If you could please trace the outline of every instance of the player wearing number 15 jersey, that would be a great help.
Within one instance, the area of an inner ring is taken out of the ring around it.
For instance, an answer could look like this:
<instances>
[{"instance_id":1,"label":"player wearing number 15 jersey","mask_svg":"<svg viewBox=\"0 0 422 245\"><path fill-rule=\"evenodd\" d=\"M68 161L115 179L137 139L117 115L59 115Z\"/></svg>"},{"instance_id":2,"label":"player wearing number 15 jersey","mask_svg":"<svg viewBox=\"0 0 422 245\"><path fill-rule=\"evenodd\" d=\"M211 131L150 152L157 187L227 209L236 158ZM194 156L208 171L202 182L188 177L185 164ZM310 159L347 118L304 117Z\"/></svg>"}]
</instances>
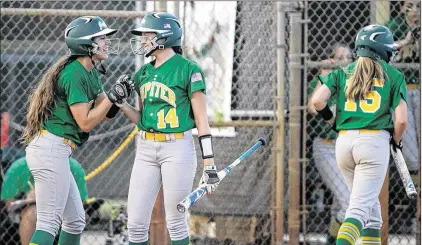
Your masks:
<instances>
[{"instance_id":1,"label":"player wearing number 15 jersey","mask_svg":"<svg viewBox=\"0 0 422 245\"><path fill-rule=\"evenodd\" d=\"M204 169L200 184L206 184L208 193L212 192L217 188L219 180L214 162L210 129L207 118L205 95L206 91L204 75L198 65L182 56L181 44L182 28L177 18L173 15L166 13L149 13L142 19L141 26L131 31L137 37L131 40L132 50L137 54L156 57L153 61L142 66L133 77L134 86L139 96L140 112L124 102L117 104L125 114L132 122L137 124L139 130L136 156L130 182L128 201L128 232L130 245L148 245L148 233L153 206L160 188L163 184L164 202L167 226L170 236L172 245L189 245L189 238L186 214L177 211L177 204L187 196L191 191L197 164L196 154L191 129L197 127L201 146Z\"/></svg>"},{"instance_id":2,"label":"player wearing number 15 jersey","mask_svg":"<svg viewBox=\"0 0 422 245\"><path fill-rule=\"evenodd\" d=\"M385 178L389 160L390 150L389 143L391 134L391 143L394 149L401 146L401 139L404 133L407 121L406 86L404 75L388 63L392 59L396 46L391 33L385 26L377 25L369 25L359 31L355 43L357 60L344 69L338 69L318 78L323 85L317 90L312 98L312 102L317 112L327 121L331 124L335 124L339 134L336 144L336 159L347 185L351 192L349 204L344 221L339 231L336 244L354 244L360 236L363 244L381 244L380 231L382 225L381 210L378 197ZM326 103L330 97L336 100L336 118ZM393 111L395 118L393 123L392 116Z\"/></svg>"}]
</instances>

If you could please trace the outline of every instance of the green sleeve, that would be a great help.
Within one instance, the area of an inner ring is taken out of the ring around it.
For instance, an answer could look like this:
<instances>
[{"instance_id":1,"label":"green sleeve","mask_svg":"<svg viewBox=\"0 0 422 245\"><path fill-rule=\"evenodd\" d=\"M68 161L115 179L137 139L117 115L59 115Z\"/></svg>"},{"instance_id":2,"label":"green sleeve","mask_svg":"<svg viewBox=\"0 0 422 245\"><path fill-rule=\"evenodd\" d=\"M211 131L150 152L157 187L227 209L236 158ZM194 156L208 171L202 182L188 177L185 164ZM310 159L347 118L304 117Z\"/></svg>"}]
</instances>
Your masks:
<instances>
[{"instance_id":1,"label":"green sleeve","mask_svg":"<svg viewBox=\"0 0 422 245\"><path fill-rule=\"evenodd\" d=\"M141 75L145 73L145 65L141 67L135 74L132 79L134 83L135 91L137 92L138 96L141 96L140 89L142 80L141 82Z\"/></svg>"},{"instance_id":2,"label":"green sleeve","mask_svg":"<svg viewBox=\"0 0 422 245\"><path fill-rule=\"evenodd\" d=\"M392 109L395 110L395 109L398 105L401 99L405 100L407 103L407 97L406 84L405 79L403 74L400 74L398 78L396 80L395 86L392 87L392 99L393 97L392 104Z\"/></svg>"},{"instance_id":3,"label":"green sleeve","mask_svg":"<svg viewBox=\"0 0 422 245\"><path fill-rule=\"evenodd\" d=\"M85 80L79 76L75 75L75 77L66 76L62 78L63 80L64 87L65 93L67 100L68 105L70 106L76 103L88 103L89 101L87 89Z\"/></svg>"},{"instance_id":4,"label":"green sleeve","mask_svg":"<svg viewBox=\"0 0 422 245\"><path fill-rule=\"evenodd\" d=\"M30 188L27 183L29 179L30 172L27 166L26 159L24 158L20 158L12 163L5 175L1 190L1 200L5 200L9 199L14 198L20 194L28 192Z\"/></svg>"},{"instance_id":5,"label":"green sleeve","mask_svg":"<svg viewBox=\"0 0 422 245\"><path fill-rule=\"evenodd\" d=\"M99 93L97 95L105 91L104 90L104 89L102 81L101 83L99 72L98 73L97 69L93 69L96 74L97 78L98 85L99 89Z\"/></svg>"},{"instance_id":6,"label":"green sleeve","mask_svg":"<svg viewBox=\"0 0 422 245\"><path fill-rule=\"evenodd\" d=\"M190 100L192 98L192 94L197 91L203 91L205 94L206 92L205 77L203 72L202 70L196 63L192 62L189 66L188 79L188 95Z\"/></svg>"},{"instance_id":7,"label":"green sleeve","mask_svg":"<svg viewBox=\"0 0 422 245\"><path fill-rule=\"evenodd\" d=\"M331 93L331 96L334 96L337 92L339 87L338 75L339 69L332 71L325 75L319 75L318 78L321 82L321 83L326 85L329 89Z\"/></svg>"},{"instance_id":8,"label":"green sleeve","mask_svg":"<svg viewBox=\"0 0 422 245\"><path fill-rule=\"evenodd\" d=\"M85 201L88 197L88 191L86 186L85 173L84 169L82 167L75 159L71 158L69 162L70 162L70 168L74 178L79 190L82 201Z\"/></svg>"}]
</instances>

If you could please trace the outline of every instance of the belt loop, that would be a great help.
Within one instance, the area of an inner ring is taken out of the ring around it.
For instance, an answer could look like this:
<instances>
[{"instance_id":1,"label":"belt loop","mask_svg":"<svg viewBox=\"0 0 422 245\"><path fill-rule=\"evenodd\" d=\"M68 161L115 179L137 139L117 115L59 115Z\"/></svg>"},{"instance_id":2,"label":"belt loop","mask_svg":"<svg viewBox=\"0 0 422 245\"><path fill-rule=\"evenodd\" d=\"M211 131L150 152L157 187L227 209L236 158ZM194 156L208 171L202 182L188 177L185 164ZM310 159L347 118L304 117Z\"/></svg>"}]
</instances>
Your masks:
<instances>
[{"instance_id":1,"label":"belt loop","mask_svg":"<svg viewBox=\"0 0 422 245\"><path fill-rule=\"evenodd\" d=\"M176 139L175 134L173 133L171 133L170 136L171 141L175 141Z\"/></svg>"},{"instance_id":2,"label":"belt loop","mask_svg":"<svg viewBox=\"0 0 422 245\"><path fill-rule=\"evenodd\" d=\"M145 131L141 131L141 139L146 139L146 132Z\"/></svg>"}]
</instances>

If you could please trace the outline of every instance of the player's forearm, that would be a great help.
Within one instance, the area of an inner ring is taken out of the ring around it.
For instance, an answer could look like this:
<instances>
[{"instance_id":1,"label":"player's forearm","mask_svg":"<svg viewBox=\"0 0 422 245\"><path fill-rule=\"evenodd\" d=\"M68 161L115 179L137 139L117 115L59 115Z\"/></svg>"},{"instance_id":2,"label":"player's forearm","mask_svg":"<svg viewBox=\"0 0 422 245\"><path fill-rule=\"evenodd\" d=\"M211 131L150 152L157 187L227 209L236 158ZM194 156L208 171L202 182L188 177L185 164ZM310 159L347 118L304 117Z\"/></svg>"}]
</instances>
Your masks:
<instances>
[{"instance_id":1,"label":"player's forearm","mask_svg":"<svg viewBox=\"0 0 422 245\"><path fill-rule=\"evenodd\" d=\"M394 125L394 132L393 137L395 141L395 142L399 142L402 138L404 134L407 124L408 123L404 120L395 120Z\"/></svg>"},{"instance_id":2,"label":"player's forearm","mask_svg":"<svg viewBox=\"0 0 422 245\"><path fill-rule=\"evenodd\" d=\"M316 111L320 111L320 110L324 109L327 104L327 101L325 100L319 99L321 98L316 98L314 95L312 98L312 104L314 108Z\"/></svg>"},{"instance_id":3,"label":"player's forearm","mask_svg":"<svg viewBox=\"0 0 422 245\"><path fill-rule=\"evenodd\" d=\"M310 98L307 103L308 114L309 113L316 115L317 113L314 106L312 102L312 99Z\"/></svg>"},{"instance_id":4,"label":"player's forearm","mask_svg":"<svg viewBox=\"0 0 422 245\"><path fill-rule=\"evenodd\" d=\"M199 141L200 139L201 148L203 156L203 163L204 167L207 165L214 165L214 161L212 149L212 142L211 131L208 120L207 116L206 99L205 95L202 91L198 91L193 93L191 103L194 114L195 122L198 131ZM201 136L206 136L204 137L201 140ZM204 157L204 153L206 156L208 157Z\"/></svg>"},{"instance_id":5,"label":"player's forearm","mask_svg":"<svg viewBox=\"0 0 422 245\"><path fill-rule=\"evenodd\" d=\"M405 46L410 44L410 42L408 40L404 39L402 40L401 40L394 42L398 45L398 49L399 49Z\"/></svg>"},{"instance_id":6,"label":"player's forearm","mask_svg":"<svg viewBox=\"0 0 422 245\"><path fill-rule=\"evenodd\" d=\"M125 115L132 123L137 124L139 120L140 115L140 111L136 109L127 103L126 103L120 108Z\"/></svg>"},{"instance_id":7,"label":"player's forearm","mask_svg":"<svg viewBox=\"0 0 422 245\"><path fill-rule=\"evenodd\" d=\"M206 115L199 118L195 120L198 132L198 136L210 135L211 134L211 130L209 126L208 120L206 116ZM204 167L208 165L214 165L214 157L210 158L203 159L203 165Z\"/></svg>"},{"instance_id":8,"label":"player's forearm","mask_svg":"<svg viewBox=\"0 0 422 245\"><path fill-rule=\"evenodd\" d=\"M209 123L206 117L202 119L196 119L195 121L198 132L198 136L206 135L211 134L211 130L209 124Z\"/></svg>"},{"instance_id":9,"label":"player's forearm","mask_svg":"<svg viewBox=\"0 0 422 245\"><path fill-rule=\"evenodd\" d=\"M208 121L207 119L203 120L196 120L196 124L198 131L198 136L209 135L211 134L211 131L209 126ZM204 166L209 165L213 165L214 163L214 158L205 158L207 159L203 159L203 164Z\"/></svg>"},{"instance_id":10,"label":"player's forearm","mask_svg":"<svg viewBox=\"0 0 422 245\"><path fill-rule=\"evenodd\" d=\"M395 142L399 142L402 138L406 128L408 119L407 110L407 103L402 98L394 111L394 131L393 138Z\"/></svg>"},{"instance_id":11,"label":"player's forearm","mask_svg":"<svg viewBox=\"0 0 422 245\"><path fill-rule=\"evenodd\" d=\"M327 100L330 98L331 94L330 90L329 89L326 85L322 85L316 90L312 97L312 104L314 107L316 111L320 111L324 109L325 108L327 104Z\"/></svg>"},{"instance_id":12,"label":"player's forearm","mask_svg":"<svg viewBox=\"0 0 422 245\"><path fill-rule=\"evenodd\" d=\"M199 136L206 135L211 133L207 116L206 99L205 95L202 91L198 91L193 93L193 96L191 101L192 109L194 114L194 118L198 133Z\"/></svg>"},{"instance_id":13,"label":"player's forearm","mask_svg":"<svg viewBox=\"0 0 422 245\"><path fill-rule=\"evenodd\" d=\"M90 131L103 120L107 113L110 109L112 105L112 103L107 99L103 99L99 104L89 111L89 112L85 120L84 119L84 124L83 128L81 128L83 131L88 132Z\"/></svg>"}]
</instances>

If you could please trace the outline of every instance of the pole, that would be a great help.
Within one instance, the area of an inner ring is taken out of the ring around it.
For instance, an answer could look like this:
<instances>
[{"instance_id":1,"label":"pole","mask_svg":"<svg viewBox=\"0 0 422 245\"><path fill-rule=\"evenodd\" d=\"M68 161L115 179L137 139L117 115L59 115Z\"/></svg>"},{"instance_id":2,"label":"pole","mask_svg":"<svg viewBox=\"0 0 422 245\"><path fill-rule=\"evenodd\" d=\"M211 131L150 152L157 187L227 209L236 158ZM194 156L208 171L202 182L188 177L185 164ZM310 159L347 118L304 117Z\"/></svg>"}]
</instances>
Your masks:
<instances>
[{"instance_id":1,"label":"pole","mask_svg":"<svg viewBox=\"0 0 422 245\"><path fill-rule=\"evenodd\" d=\"M276 171L276 184L275 188L276 192L275 194L276 198L275 209L275 231L276 229L275 243L278 245L283 243L284 227L284 159L285 119L284 112L285 108L284 101L285 67L285 63L286 45L285 36L286 24L284 8L285 4L281 2L277 2L277 79L277 95L276 99L277 103L277 111L276 116L277 116L275 129L276 135L275 149L276 155L275 159Z\"/></svg>"},{"instance_id":2,"label":"pole","mask_svg":"<svg viewBox=\"0 0 422 245\"><path fill-rule=\"evenodd\" d=\"M301 101L300 94L302 93L301 88L301 73L302 66L301 62L302 56L302 13L298 12L292 12L289 14L290 30L290 60L289 65L290 69L290 77L289 81L290 85L289 102L290 113L289 122L289 160L288 164L289 170L289 215L288 219L289 243L291 245L299 245L299 235L300 223L299 219L300 177L300 133L301 135L300 126L301 117L299 108Z\"/></svg>"},{"instance_id":3,"label":"pole","mask_svg":"<svg viewBox=\"0 0 422 245\"><path fill-rule=\"evenodd\" d=\"M303 241L303 245L307 245L307 222L308 212L306 206L306 188L307 190L306 182L306 178L307 174L306 171L306 167L309 163L308 159L306 159L307 151L306 143L307 141L307 109L305 106L307 105L307 78L308 70L307 63L305 62L302 64L304 65L303 69L304 73L302 81L303 87L302 92L303 90L302 106L303 104L304 108L302 111L302 148L301 152L302 164L302 203L300 213L302 216L302 227L304 240ZM304 37L304 41L303 48L305 53L308 49L308 34L309 36L308 24L310 21L308 15L308 0L304 1L304 6L303 10L304 14L304 31L303 33Z\"/></svg>"}]
</instances>

